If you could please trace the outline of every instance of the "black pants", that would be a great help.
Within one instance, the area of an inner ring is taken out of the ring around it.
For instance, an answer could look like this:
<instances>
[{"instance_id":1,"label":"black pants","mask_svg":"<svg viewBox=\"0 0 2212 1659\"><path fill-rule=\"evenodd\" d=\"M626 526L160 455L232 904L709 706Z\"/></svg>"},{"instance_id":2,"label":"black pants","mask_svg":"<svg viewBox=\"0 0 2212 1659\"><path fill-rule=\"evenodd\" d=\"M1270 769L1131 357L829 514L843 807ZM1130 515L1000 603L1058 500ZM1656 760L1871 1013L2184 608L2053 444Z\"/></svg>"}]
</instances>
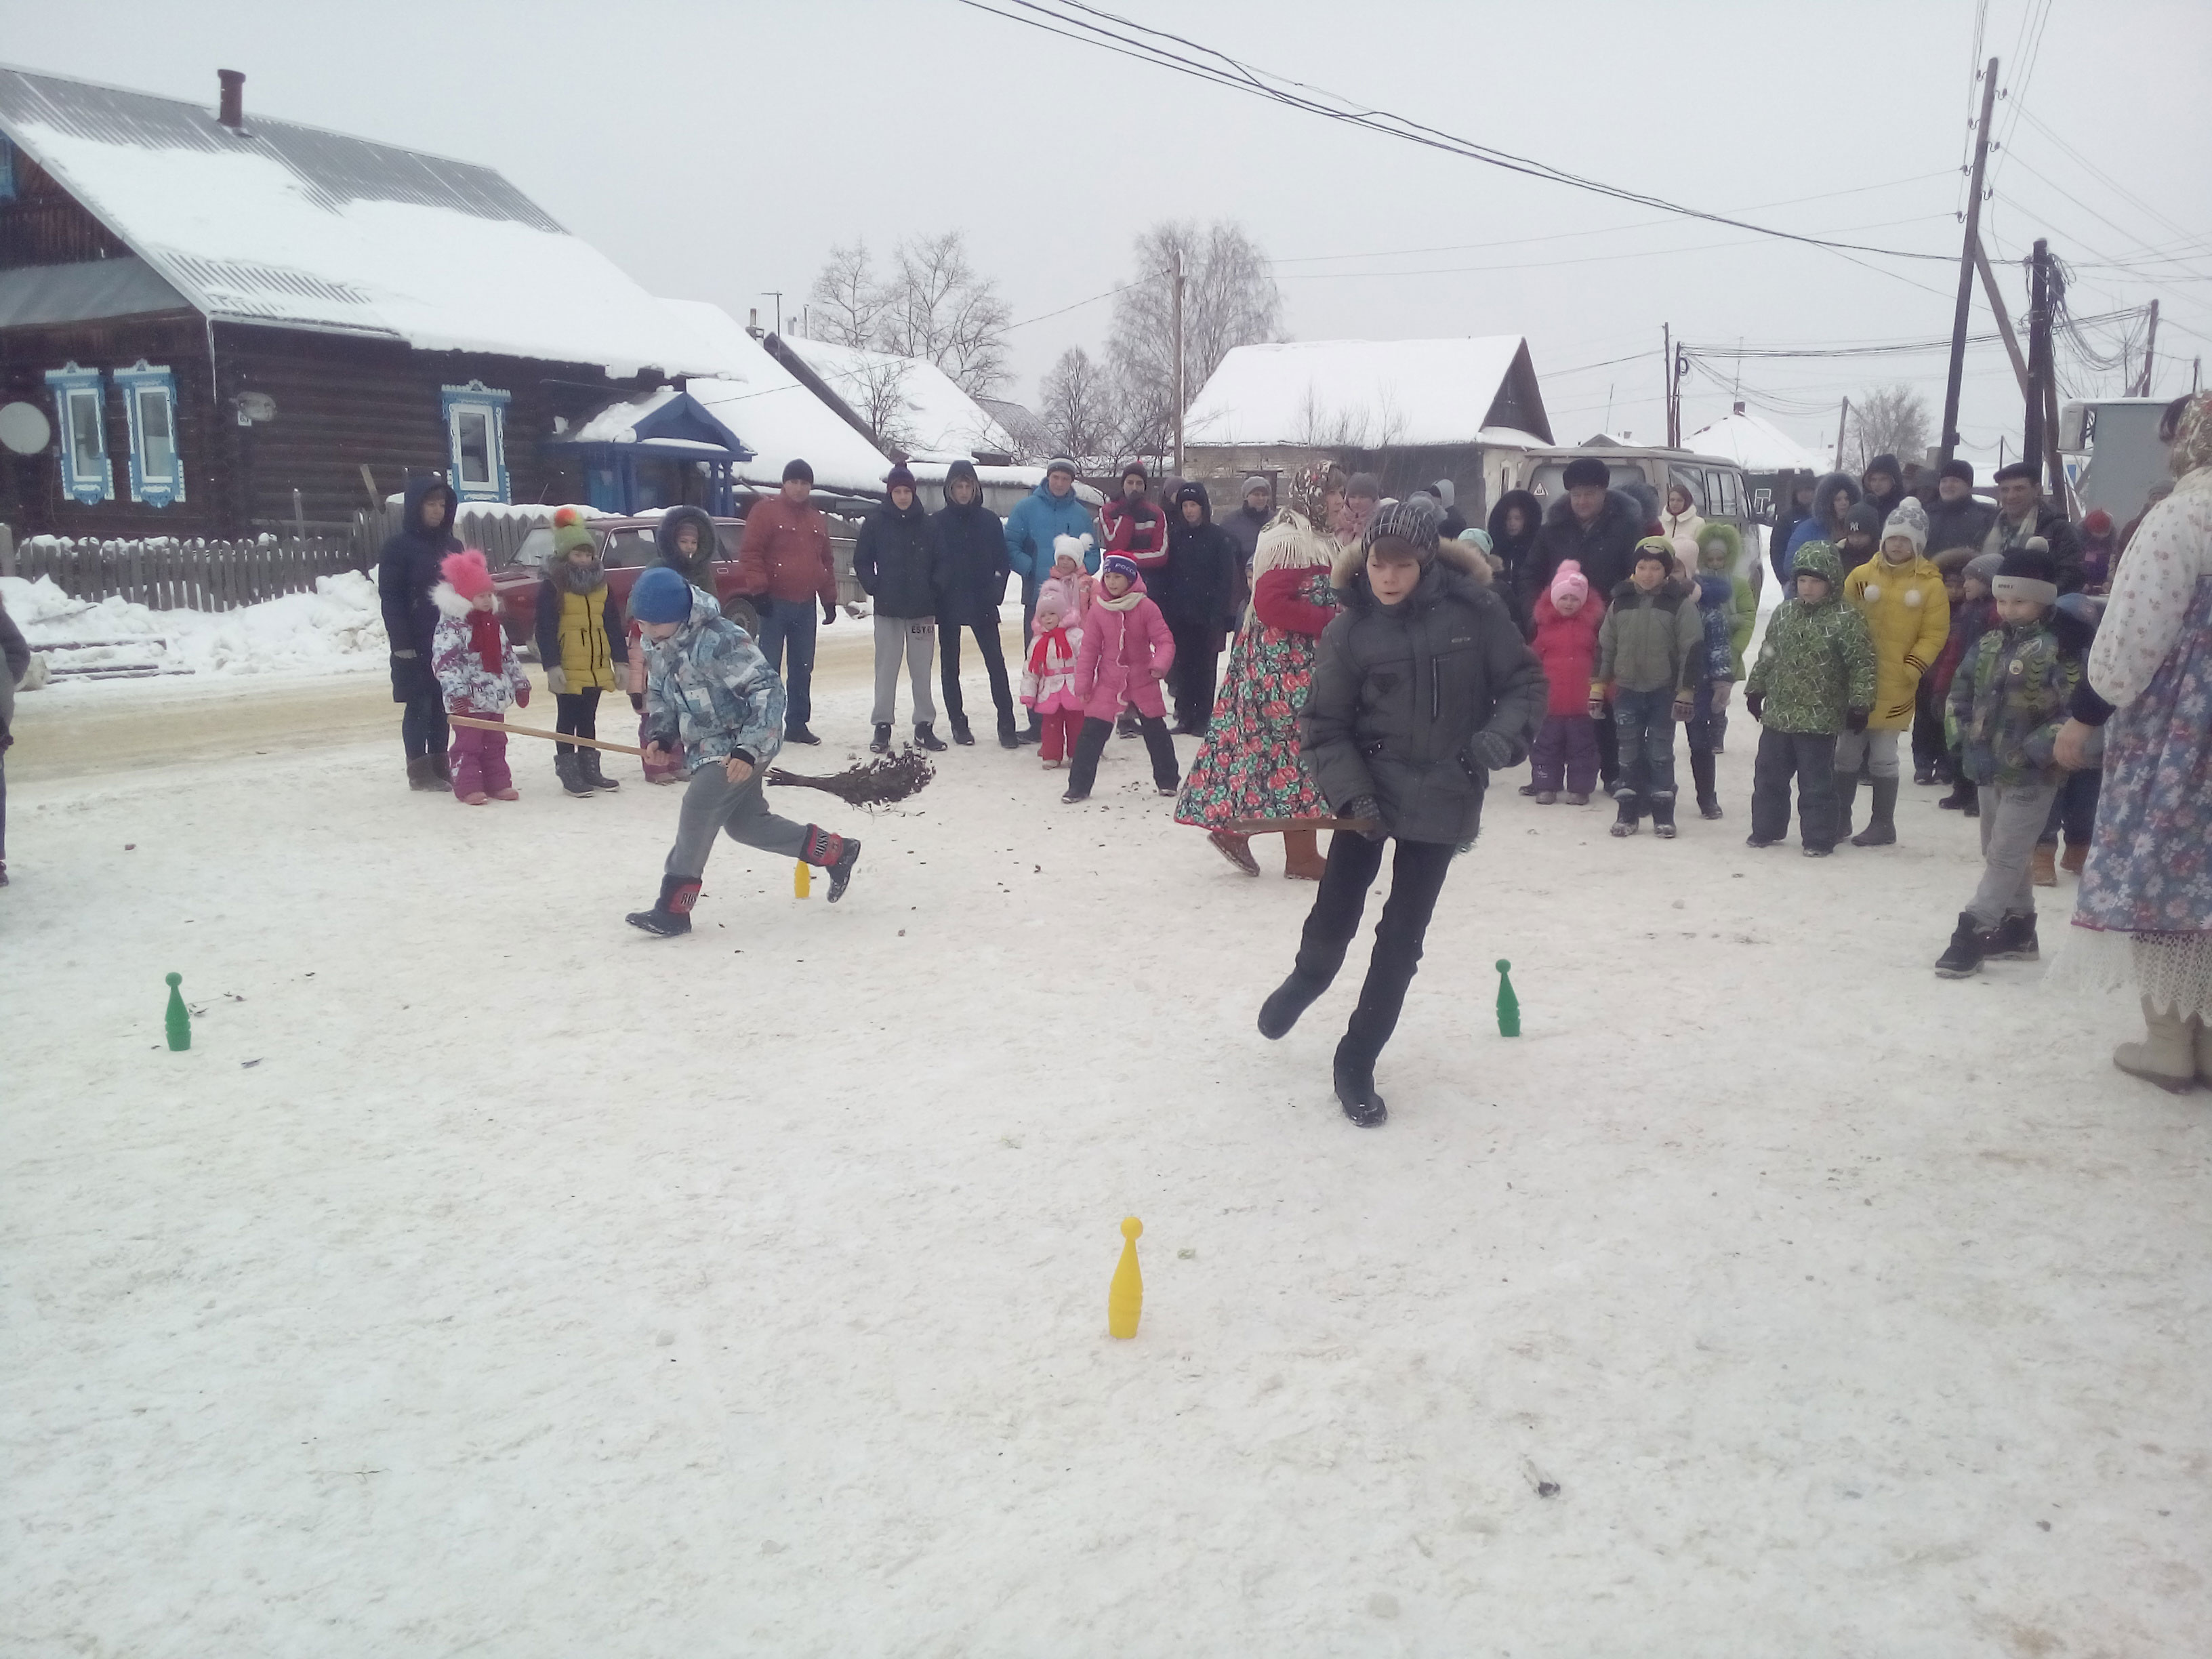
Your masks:
<instances>
[{"instance_id":1,"label":"black pants","mask_svg":"<svg viewBox=\"0 0 2212 1659\"><path fill-rule=\"evenodd\" d=\"M1177 724L1188 730L1203 732L1211 722L1217 693L1218 663L1218 629L1176 624L1170 627L1176 653L1167 680Z\"/></svg>"},{"instance_id":2,"label":"black pants","mask_svg":"<svg viewBox=\"0 0 2212 1659\"><path fill-rule=\"evenodd\" d=\"M1421 959L1425 932L1455 851L1451 844L1397 841L1390 889L1377 928L1368 973L1340 1053L1370 1067L1395 1029L1404 997ZM1299 976L1324 987L1334 981L1361 921L1366 895L1380 870L1384 843L1347 830L1333 834L1322 880L1303 932L1295 968Z\"/></svg>"},{"instance_id":3,"label":"black pants","mask_svg":"<svg viewBox=\"0 0 2212 1659\"><path fill-rule=\"evenodd\" d=\"M562 733L587 738L596 738L596 709L601 696L601 688L591 685L580 691L556 695L556 731ZM574 744L556 744L558 754L568 755L577 753Z\"/></svg>"},{"instance_id":4,"label":"black pants","mask_svg":"<svg viewBox=\"0 0 2212 1659\"><path fill-rule=\"evenodd\" d=\"M403 718L403 741L408 759L444 755L450 746L450 732L441 690L434 685L429 690L416 693L404 702Z\"/></svg>"},{"instance_id":5,"label":"black pants","mask_svg":"<svg viewBox=\"0 0 2212 1659\"><path fill-rule=\"evenodd\" d=\"M1752 815L1752 836L1764 842L1785 840L1790 822L1791 776L1796 775L1802 844L1808 848L1832 851L1837 837L1838 795L1834 769L1835 736L1784 732L1763 729L1756 757Z\"/></svg>"},{"instance_id":6,"label":"black pants","mask_svg":"<svg viewBox=\"0 0 2212 1659\"><path fill-rule=\"evenodd\" d=\"M1943 711L1924 676L1916 690L1915 714L1911 732L1911 754L1916 773L1945 761L1947 757Z\"/></svg>"},{"instance_id":7,"label":"black pants","mask_svg":"<svg viewBox=\"0 0 2212 1659\"><path fill-rule=\"evenodd\" d=\"M1593 722L1596 729L1599 774L1601 783L1609 787L1617 781L1620 773L1616 732L1608 709L1607 717Z\"/></svg>"},{"instance_id":8,"label":"black pants","mask_svg":"<svg viewBox=\"0 0 2212 1659\"><path fill-rule=\"evenodd\" d=\"M2101 793L2101 769L2094 768L2068 774L2053 800L2046 825L2039 839L2042 844L2056 845L2063 828L2065 841L2070 845L2087 846L2094 839L2095 820Z\"/></svg>"},{"instance_id":9,"label":"black pants","mask_svg":"<svg viewBox=\"0 0 2212 1659\"><path fill-rule=\"evenodd\" d=\"M1012 697L999 632L998 620L994 615L988 624L975 623L969 629L986 667L994 708L1002 719L1012 719L1013 708ZM964 721L965 713L959 678L962 628L955 623L945 623L939 628L940 683L945 714L952 722Z\"/></svg>"},{"instance_id":10,"label":"black pants","mask_svg":"<svg viewBox=\"0 0 2212 1659\"><path fill-rule=\"evenodd\" d=\"M1099 762L1114 726L1104 719L1085 718L1077 740L1067 793L1080 798L1088 796L1093 787ZM1152 765L1156 784L1164 790L1176 788L1180 782L1179 764L1164 720L1155 717L1139 716L1139 726Z\"/></svg>"},{"instance_id":11,"label":"black pants","mask_svg":"<svg viewBox=\"0 0 2212 1659\"><path fill-rule=\"evenodd\" d=\"M4 762L4 751L0 751L0 870L4 870L5 854L6 799L6 782Z\"/></svg>"}]
</instances>

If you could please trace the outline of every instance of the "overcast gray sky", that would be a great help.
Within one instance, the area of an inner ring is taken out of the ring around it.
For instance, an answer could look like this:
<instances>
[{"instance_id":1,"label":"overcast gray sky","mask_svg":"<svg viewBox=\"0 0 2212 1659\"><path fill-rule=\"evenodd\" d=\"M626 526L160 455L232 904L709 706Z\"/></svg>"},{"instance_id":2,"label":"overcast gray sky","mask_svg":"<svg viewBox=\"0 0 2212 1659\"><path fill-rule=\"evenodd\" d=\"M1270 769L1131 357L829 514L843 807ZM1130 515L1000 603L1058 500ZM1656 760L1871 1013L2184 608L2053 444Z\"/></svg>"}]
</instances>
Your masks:
<instances>
[{"instance_id":1,"label":"overcast gray sky","mask_svg":"<svg viewBox=\"0 0 2212 1659\"><path fill-rule=\"evenodd\" d=\"M213 102L217 66L246 70L248 108L492 164L656 292L747 309L799 302L831 244L860 236L885 253L903 235L959 226L1022 319L1058 311L1127 277L1132 235L1161 216L1238 220L1275 260L1294 337L1527 334L1559 439L1578 440L1607 422L1648 442L1661 436L1661 324L1698 344L1819 345L1948 334L1956 266L1875 259L1874 266L1540 183L1280 108L939 0L623 3L199 0L188 8L128 0L0 0L0 61ZM1449 131L1636 190L1793 230L1956 257L1976 7L1971 2L1505 5L1455 0L1103 1L1108 9ZM2212 161L2192 120L2212 71L2212 7L2196 1L1989 0L1984 54L2002 58L1991 257L2016 258L2039 234L2075 265L2079 313L2161 300L2159 392L2186 390L2191 356L2212 349ZM1905 359L1747 364L1744 389L1808 444L1832 442L1835 399L1883 380L1911 380L1940 405L1943 362L1936 354ZM1033 401L1037 377L1066 344L1101 345L1111 310L1103 300L1018 329L1012 396ZM2000 346L1972 349L1961 428L1972 442L2019 431L2020 407ZM1684 429L1727 413L1728 390L1692 379ZM2061 355L2068 392L2118 390ZM2000 269L2023 312L2024 277Z\"/></svg>"}]
</instances>

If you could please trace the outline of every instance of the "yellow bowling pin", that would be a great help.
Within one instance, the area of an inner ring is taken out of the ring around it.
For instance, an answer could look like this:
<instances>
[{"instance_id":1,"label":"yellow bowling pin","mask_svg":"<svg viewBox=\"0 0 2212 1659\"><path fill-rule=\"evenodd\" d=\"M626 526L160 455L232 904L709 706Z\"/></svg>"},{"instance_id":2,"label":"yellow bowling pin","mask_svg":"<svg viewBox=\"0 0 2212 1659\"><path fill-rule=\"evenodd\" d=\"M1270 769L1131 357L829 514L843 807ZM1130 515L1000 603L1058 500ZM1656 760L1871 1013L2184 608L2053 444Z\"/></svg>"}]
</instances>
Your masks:
<instances>
[{"instance_id":1,"label":"yellow bowling pin","mask_svg":"<svg viewBox=\"0 0 2212 1659\"><path fill-rule=\"evenodd\" d=\"M796 863L794 877L794 896L804 900L811 896L811 868L803 859Z\"/></svg>"},{"instance_id":2,"label":"yellow bowling pin","mask_svg":"<svg viewBox=\"0 0 2212 1659\"><path fill-rule=\"evenodd\" d=\"M1133 1339L1137 1334L1144 1294L1135 1243L1144 1227L1138 1217L1127 1217L1120 1225L1126 1243L1110 1285L1109 1301L1109 1334L1119 1339Z\"/></svg>"}]
</instances>

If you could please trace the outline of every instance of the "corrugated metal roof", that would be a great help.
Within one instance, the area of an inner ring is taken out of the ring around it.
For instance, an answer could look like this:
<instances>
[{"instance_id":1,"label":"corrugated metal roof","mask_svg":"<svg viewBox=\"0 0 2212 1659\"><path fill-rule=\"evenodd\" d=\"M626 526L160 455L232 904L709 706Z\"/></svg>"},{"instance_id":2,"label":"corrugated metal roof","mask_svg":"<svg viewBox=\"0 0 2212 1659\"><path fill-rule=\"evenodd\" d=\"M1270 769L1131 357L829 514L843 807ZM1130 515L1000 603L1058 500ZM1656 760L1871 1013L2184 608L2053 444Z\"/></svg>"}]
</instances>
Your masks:
<instances>
[{"instance_id":1,"label":"corrugated metal roof","mask_svg":"<svg viewBox=\"0 0 2212 1659\"><path fill-rule=\"evenodd\" d=\"M290 170L308 199L334 210L354 200L407 203L559 232L563 228L494 169L304 125L248 117L242 133L223 126L211 109L164 96L0 67L0 126L12 120L46 126L77 137L131 147L230 154L242 150L267 156Z\"/></svg>"}]
</instances>

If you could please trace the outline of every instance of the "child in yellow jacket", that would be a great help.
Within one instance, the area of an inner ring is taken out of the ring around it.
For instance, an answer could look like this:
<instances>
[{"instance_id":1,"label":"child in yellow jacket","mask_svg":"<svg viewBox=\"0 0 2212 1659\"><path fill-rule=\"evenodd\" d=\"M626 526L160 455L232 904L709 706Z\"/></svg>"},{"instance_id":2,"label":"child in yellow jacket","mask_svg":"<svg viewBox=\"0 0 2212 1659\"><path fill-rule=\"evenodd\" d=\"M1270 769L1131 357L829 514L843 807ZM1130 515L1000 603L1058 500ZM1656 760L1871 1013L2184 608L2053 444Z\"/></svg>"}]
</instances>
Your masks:
<instances>
[{"instance_id":1,"label":"child in yellow jacket","mask_svg":"<svg viewBox=\"0 0 2212 1659\"><path fill-rule=\"evenodd\" d=\"M1876 660L1876 698L1864 732L1842 733L1838 741L1835 767L1839 805L1838 835L1848 835L1862 760L1872 777L1873 811L1866 829L1850 838L1853 846L1868 847L1895 844L1894 811L1899 787L1899 737L1913 725L1918 683L1944 647L1949 627L1948 599L1941 571L1923 556L1929 530L1925 510L1917 501L1908 496L1888 515L1877 556L1854 568L1844 581L1844 599L1864 617L1873 640Z\"/></svg>"}]
</instances>

